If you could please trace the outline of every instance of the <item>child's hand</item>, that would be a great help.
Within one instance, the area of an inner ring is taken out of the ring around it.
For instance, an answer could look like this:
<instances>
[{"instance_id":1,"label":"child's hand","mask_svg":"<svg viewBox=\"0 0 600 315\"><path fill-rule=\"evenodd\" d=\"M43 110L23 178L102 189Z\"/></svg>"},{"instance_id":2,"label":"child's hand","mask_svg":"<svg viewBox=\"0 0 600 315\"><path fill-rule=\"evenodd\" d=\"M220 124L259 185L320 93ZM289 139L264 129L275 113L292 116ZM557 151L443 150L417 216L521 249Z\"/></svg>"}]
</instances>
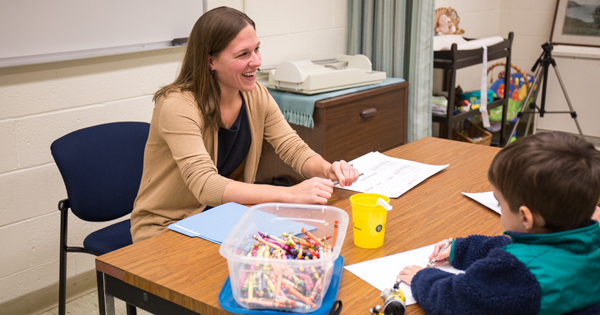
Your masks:
<instances>
[{"instance_id":1,"label":"child's hand","mask_svg":"<svg viewBox=\"0 0 600 315\"><path fill-rule=\"evenodd\" d=\"M419 266L413 265L412 266L408 266L403 269L399 274L397 277L410 286L413 278L416 274L416 273L424 268Z\"/></svg>"},{"instance_id":2,"label":"child's hand","mask_svg":"<svg viewBox=\"0 0 600 315\"><path fill-rule=\"evenodd\" d=\"M448 240L444 240L439 242L435 245L433 253L429 256L429 261L430 261L435 257L436 261L435 262L436 264L440 264L448 261L449 259L450 254L451 250L451 246L447 246L447 248L440 252L440 248L441 248L448 243Z\"/></svg>"}]
</instances>

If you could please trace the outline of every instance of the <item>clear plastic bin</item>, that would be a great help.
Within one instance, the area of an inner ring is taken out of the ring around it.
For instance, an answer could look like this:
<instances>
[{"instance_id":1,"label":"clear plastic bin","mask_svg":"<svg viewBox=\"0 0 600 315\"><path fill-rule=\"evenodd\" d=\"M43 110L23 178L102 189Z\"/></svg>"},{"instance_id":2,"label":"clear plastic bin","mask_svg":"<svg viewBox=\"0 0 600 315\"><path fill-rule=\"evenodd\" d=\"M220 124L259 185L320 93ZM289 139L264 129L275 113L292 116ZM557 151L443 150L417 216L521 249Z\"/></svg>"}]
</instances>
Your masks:
<instances>
[{"instance_id":1,"label":"clear plastic bin","mask_svg":"<svg viewBox=\"0 0 600 315\"><path fill-rule=\"evenodd\" d=\"M334 262L338 258L346 233L349 218L346 212L338 208L329 206L272 203L255 205L248 209L231 230L220 247L219 253L227 259L233 297L237 303L248 309L271 309L302 313L312 312L320 307L331 281ZM333 245L333 237L325 241L325 245L331 245L332 249L329 255L326 250L322 257L315 259L268 258L251 256L254 244L258 242L252 236L267 233L278 238L282 238L282 232L290 233L299 237L305 236L300 229L305 228L317 239L334 235L334 223L338 221L337 239ZM278 283L281 289L277 289Z\"/></svg>"}]
</instances>

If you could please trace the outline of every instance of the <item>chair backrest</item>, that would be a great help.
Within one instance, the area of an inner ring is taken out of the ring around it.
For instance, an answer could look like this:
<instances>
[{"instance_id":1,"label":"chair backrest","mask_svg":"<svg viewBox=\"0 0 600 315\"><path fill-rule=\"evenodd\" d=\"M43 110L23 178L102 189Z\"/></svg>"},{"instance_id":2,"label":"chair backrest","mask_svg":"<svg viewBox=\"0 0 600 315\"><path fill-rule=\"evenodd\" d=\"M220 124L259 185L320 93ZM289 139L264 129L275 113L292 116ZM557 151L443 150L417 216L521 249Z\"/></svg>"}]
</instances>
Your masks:
<instances>
[{"instance_id":1,"label":"chair backrest","mask_svg":"<svg viewBox=\"0 0 600 315\"><path fill-rule=\"evenodd\" d=\"M63 178L72 212L82 220L91 221L106 221L118 218L131 212L139 187L142 174L144 150L149 131L149 124L142 122L115 122L89 127L72 132L54 141L51 146L51 152Z\"/></svg>"}]
</instances>

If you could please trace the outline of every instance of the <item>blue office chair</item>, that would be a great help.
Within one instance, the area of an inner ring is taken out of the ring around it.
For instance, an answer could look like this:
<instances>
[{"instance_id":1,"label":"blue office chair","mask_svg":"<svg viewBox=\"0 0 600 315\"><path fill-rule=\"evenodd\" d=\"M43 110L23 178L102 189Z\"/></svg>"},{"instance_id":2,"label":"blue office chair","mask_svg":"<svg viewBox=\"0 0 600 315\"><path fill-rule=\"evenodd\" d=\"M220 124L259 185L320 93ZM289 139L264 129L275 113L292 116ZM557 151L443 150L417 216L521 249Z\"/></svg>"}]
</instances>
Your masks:
<instances>
[{"instance_id":1,"label":"blue office chair","mask_svg":"<svg viewBox=\"0 0 600 315\"><path fill-rule=\"evenodd\" d=\"M131 213L141 180L144 151L149 131L149 124L141 122L115 122L89 127L72 132L54 141L51 146L51 152L65 184L68 198L60 201L58 207L61 212L60 239L59 304L59 315L65 315L66 293L66 274L67 252L82 252L98 256L132 244L129 219L98 230L88 235L83 242L83 247L71 247L67 245L68 208L79 218L86 221L100 222L113 220ZM103 302L103 280L99 276L98 281L99 296ZM127 314L136 314L135 306L127 305ZM104 310L104 303L99 303L100 311Z\"/></svg>"}]
</instances>

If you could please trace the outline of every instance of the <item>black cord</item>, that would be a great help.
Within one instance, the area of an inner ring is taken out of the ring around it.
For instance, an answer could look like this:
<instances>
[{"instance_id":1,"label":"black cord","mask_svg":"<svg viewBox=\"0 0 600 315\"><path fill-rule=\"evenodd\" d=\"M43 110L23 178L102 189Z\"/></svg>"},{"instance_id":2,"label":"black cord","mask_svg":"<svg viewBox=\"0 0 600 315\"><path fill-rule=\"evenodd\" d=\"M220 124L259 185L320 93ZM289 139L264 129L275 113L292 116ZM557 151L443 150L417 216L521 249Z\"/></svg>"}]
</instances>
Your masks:
<instances>
[{"instance_id":1,"label":"black cord","mask_svg":"<svg viewBox=\"0 0 600 315\"><path fill-rule=\"evenodd\" d=\"M329 313L329 315L337 315L341 313L342 307L342 301L340 300L336 300L333 305Z\"/></svg>"}]
</instances>

